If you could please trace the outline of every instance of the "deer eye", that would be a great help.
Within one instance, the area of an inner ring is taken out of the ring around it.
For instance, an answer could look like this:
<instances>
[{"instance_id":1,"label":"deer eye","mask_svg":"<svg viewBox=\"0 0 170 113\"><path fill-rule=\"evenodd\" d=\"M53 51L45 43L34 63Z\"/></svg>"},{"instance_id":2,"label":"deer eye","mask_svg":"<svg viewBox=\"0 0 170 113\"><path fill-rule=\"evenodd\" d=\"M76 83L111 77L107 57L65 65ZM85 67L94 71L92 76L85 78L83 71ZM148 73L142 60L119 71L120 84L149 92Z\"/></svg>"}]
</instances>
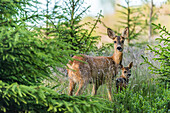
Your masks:
<instances>
[{"instance_id":1,"label":"deer eye","mask_svg":"<svg viewBox=\"0 0 170 113\"><path fill-rule=\"evenodd\" d=\"M122 43L124 43L124 40L122 40Z\"/></svg>"},{"instance_id":2,"label":"deer eye","mask_svg":"<svg viewBox=\"0 0 170 113\"><path fill-rule=\"evenodd\" d=\"M126 73L126 71L123 72Z\"/></svg>"},{"instance_id":3,"label":"deer eye","mask_svg":"<svg viewBox=\"0 0 170 113\"><path fill-rule=\"evenodd\" d=\"M116 41L113 42L116 43Z\"/></svg>"}]
</instances>

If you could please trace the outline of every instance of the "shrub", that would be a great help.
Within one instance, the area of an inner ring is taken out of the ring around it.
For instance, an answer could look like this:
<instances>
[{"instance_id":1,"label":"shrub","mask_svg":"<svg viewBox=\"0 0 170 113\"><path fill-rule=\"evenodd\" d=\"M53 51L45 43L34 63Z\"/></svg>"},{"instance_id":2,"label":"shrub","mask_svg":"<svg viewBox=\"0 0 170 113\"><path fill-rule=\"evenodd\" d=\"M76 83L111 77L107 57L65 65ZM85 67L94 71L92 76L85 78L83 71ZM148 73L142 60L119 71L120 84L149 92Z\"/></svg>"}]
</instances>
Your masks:
<instances>
[{"instance_id":1,"label":"shrub","mask_svg":"<svg viewBox=\"0 0 170 113\"><path fill-rule=\"evenodd\" d=\"M0 74L1 74L0 79L10 84L14 82L17 82L18 84L33 85L37 85L43 81L44 79L48 79L53 72L59 73L59 71L57 71L56 67L64 67L66 64L69 58L69 54L71 54L68 44L59 42L55 39L54 39L36 38L36 33L28 31L28 30L22 27L16 27L18 28L14 29L11 27L1 27L0 36L0 65L1 69Z\"/></svg>"},{"instance_id":2,"label":"shrub","mask_svg":"<svg viewBox=\"0 0 170 113\"><path fill-rule=\"evenodd\" d=\"M43 87L43 81L52 78L54 73L61 74L57 67L64 69L70 58L70 54L73 54L73 52L70 48L73 46L58 39L61 37L49 39L45 38L39 34L40 29L32 27L27 25L26 22L31 22L35 19L34 17L40 18L37 16L28 14L29 11L32 12L32 10L27 10L26 5L33 6L32 2L36 3L34 0L24 1L20 0L18 1L13 0L9 1L0 1L1 10L0 21L0 84L0 112L44 112L92 112L101 112L105 110L111 110L106 106L109 102L103 99L86 96L82 96L72 97L64 94L60 94L51 88ZM56 80L57 86L59 84Z\"/></svg>"},{"instance_id":3,"label":"shrub","mask_svg":"<svg viewBox=\"0 0 170 113\"><path fill-rule=\"evenodd\" d=\"M80 113L91 112L91 111L95 112L99 112L113 110L106 106L109 102L105 100L100 98L96 98L88 96L68 96L64 94L59 94L57 93L53 90L49 88L41 86L32 86L20 85L16 83L14 83L10 85L4 82L0 81L0 111L7 112L38 112L42 113L49 112L62 112L60 113L67 112L76 112Z\"/></svg>"},{"instance_id":4,"label":"shrub","mask_svg":"<svg viewBox=\"0 0 170 113\"><path fill-rule=\"evenodd\" d=\"M170 34L166 29L164 25L163 27L159 24L157 25L155 24L152 25L156 27L153 29L158 29L160 32L161 33L160 38L155 39L161 43L157 45L152 47L149 44L148 46L148 50L149 50L154 53L155 57L155 58L152 59L155 61L161 62L160 63L160 67L159 67L156 65L151 64L147 57L142 56L145 62L145 63L149 64L150 67L148 68L150 69L152 74L156 74L159 75L158 79L156 80L158 80L166 86L164 87L170 86L170 57Z\"/></svg>"},{"instance_id":5,"label":"shrub","mask_svg":"<svg viewBox=\"0 0 170 113\"><path fill-rule=\"evenodd\" d=\"M170 101L170 97L168 96L170 92L170 91L163 88L158 85L154 85L142 84L142 88L139 91L135 92L131 89L129 88L122 92L114 95L114 100L113 98L114 104L111 106L113 106L114 112L122 112L133 113L140 112L138 113L145 112L168 112ZM149 88L148 92L147 90L146 92L145 88ZM155 87L152 87L153 86ZM153 88L150 88L151 87Z\"/></svg>"}]
</instances>

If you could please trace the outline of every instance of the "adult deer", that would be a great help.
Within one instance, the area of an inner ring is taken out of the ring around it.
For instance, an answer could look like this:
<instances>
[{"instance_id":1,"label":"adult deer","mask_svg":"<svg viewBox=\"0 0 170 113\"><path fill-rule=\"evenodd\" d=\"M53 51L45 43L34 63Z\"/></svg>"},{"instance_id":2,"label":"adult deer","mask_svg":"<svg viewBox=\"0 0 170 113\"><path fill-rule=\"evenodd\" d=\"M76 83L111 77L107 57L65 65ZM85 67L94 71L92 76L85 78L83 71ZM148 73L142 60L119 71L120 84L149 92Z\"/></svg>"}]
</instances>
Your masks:
<instances>
[{"instance_id":1,"label":"adult deer","mask_svg":"<svg viewBox=\"0 0 170 113\"><path fill-rule=\"evenodd\" d=\"M95 95L97 94L97 90L99 86L105 83L107 84L109 100L111 100L111 84L114 77L117 73L118 67L121 63L122 62L124 43L126 36L127 38L128 32L128 27L127 29L126 27L121 36L116 36L114 32L109 28L108 27L107 32L108 36L114 41L114 51L113 55L109 57L103 56L94 57L85 55L77 56L73 56L73 59L77 59L78 60L70 61L69 61L68 65L69 69L66 71L68 71L69 81L69 95L73 95L73 91L76 83L79 83L79 87L75 95L79 95L79 94L83 87L87 87L85 86L89 83L93 83L93 87L92 94Z\"/></svg>"},{"instance_id":2,"label":"adult deer","mask_svg":"<svg viewBox=\"0 0 170 113\"><path fill-rule=\"evenodd\" d=\"M116 83L117 91L117 93L120 88L120 93L123 89L123 88L127 89L126 88L129 82L129 78L131 75L131 69L130 71L131 67L132 69L133 63L132 61L128 66L129 67L123 67L123 65L121 65L121 67L122 73L120 77L116 79Z\"/></svg>"}]
</instances>

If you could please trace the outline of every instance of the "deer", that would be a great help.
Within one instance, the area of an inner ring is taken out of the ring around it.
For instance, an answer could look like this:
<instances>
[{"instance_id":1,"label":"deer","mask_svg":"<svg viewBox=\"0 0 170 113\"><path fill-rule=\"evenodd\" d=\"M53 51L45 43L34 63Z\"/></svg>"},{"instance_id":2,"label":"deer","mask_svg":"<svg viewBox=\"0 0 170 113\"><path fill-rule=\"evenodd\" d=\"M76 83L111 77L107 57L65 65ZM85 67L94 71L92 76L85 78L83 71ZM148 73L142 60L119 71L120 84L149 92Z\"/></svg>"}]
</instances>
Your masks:
<instances>
[{"instance_id":1,"label":"deer","mask_svg":"<svg viewBox=\"0 0 170 113\"><path fill-rule=\"evenodd\" d=\"M106 83L107 87L108 94L109 100L112 100L111 93L111 86L113 78L115 77L118 72L119 65L121 65L123 56L124 42L128 35L129 30L127 26L122 33L121 36L116 36L114 31L112 29L108 28L107 29L107 35L113 40L114 44L114 52L112 56L95 56L97 57L90 56L83 54L79 56L75 56L71 57L73 58L72 62L71 59L67 65L68 66L67 73L68 71L69 84L69 95L73 95L73 91L75 87L75 86L78 82L79 86L77 91L75 94L76 96L79 95L83 88L84 89L87 85L88 83L92 83L93 85L92 91L92 95L96 95L97 94L97 90L99 87L101 85L105 83Z\"/></svg>"},{"instance_id":2,"label":"deer","mask_svg":"<svg viewBox=\"0 0 170 113\"><path fill-rule=\"evenodd\" d=\"M132 69L133 63L132 61L131 63L129 63L128 67L124 67L122 64L121 67L122 73L120 77L116 79L116 80L117 94L119 90L120 88L120 93L124 88L125 90L129 82L129 78L131 75L131 69L130 71L131 67Z\"/></svg>"}]
</instances>

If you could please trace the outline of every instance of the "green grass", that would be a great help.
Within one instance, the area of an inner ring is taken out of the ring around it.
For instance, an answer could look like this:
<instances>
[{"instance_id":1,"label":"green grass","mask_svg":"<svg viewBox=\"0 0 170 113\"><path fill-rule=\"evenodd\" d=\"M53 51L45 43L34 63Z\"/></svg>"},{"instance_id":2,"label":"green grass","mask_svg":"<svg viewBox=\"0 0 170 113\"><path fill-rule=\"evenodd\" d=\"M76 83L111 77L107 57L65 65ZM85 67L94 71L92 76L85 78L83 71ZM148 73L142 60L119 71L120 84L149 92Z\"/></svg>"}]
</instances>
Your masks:
<instances>
[{"instance_id":1,"label":"green grass","mask_svg":"<svg viewBox=\"0 0 170 113\"><path fill-rule=\"evenodd\" d=\"M125 46L123 60L123 65L126 66L132 61L133 61L133 65L134 64L132 68L132 75L130 78L129 87L134 90L136 91L141 89L141 84L146 84L150 81L155 82L153 79L157 76L155 75L153 75L149 73L149 70L147 65L145 64L141 65L142 62L143 64L143 60L141 56L142 55L147 55L151 59L154 57L152 53L149 53L149 52L145 50L145 47L141 48L141 49L137 47L130 47L128 50ZM58 75L54 74L56 81L46 81L46 85L47 83L49 87L54 87L59 84L61 85L55 89L58 91L64 94L68 94L68 88L69 82L67 73L65 69L60 69L61 72L64 73L64 77L63 75ZM103 56L111 56L113 53L113 48L111 48L109 52L109 50L105 51L103 48L103 51L101 51L102 49L98 52L96 51L92 53L92 51L89 55L93 56L97 56L103 54ZM98 90L99 93L98 94L104 98L106 98L107 93L106 86L104 85L102 85ZM83 93L85 95L91 95L92 87L92 86L93 85L89 84L86 89ZM115 83L115 79L113 82L113 89L112 87L113 93L116 93L115 88L116 90ZM121 70L119 70L119 74L117 76L118 78L121 74ZM156 62L152 62L154 63L158 65L160 65ZM77 87L76 88L77 90Z\"/></svg>"}]
</instances>

